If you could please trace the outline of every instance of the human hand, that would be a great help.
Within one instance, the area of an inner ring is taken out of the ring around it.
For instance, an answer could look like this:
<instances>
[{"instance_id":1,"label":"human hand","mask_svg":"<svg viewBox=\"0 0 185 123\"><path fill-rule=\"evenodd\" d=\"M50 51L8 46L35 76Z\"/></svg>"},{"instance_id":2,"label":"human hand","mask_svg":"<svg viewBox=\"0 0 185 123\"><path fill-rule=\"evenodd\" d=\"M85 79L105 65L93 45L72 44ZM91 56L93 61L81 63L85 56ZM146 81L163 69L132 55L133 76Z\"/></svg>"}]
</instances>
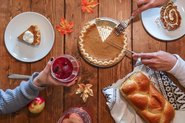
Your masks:
<instances>
[{"instance_id":1,"label":"human hand","mask_svg":"<svg viewBox=\"0 0 185 123\"><path fill-rule=\"evenodd\" d=\"M140 56L142 60L142 62L143 64L155 70L164 71L168 71L172 69L176 63L177 62L177 58L173 55L169 53L162 51L157 51L159 52L147 53L137 53L133 54L133 57L136 61Z\"/></svg>"},{"instance_id":2,"label":"human hand","mask_svg":"<svg viewBox=\"0 0 185 123\"><path fill-rule=\"evenodd\" d=\"M132 15L135 16L141 13L141 12L146 10L150 8L161 6L170 0L135 0L138 7L137 9L133 11Z\"/></svg>"},{"instance_id":3,"label":"human hand","mask_svg":"<svg viewBox=\"0 0 185 123\"><path fill-rule=\"evenodd\" d=\"M49 86L53 85L57 86L61 85L69 87L70 86L74 84L75 84L76 80L76 79L72 82L65 84L64 84L52 77L51 72L51 67L53 59L52 57L45 67L33 81L34 84L39 87L45 86Z\"/></svg>"}]
</instances>

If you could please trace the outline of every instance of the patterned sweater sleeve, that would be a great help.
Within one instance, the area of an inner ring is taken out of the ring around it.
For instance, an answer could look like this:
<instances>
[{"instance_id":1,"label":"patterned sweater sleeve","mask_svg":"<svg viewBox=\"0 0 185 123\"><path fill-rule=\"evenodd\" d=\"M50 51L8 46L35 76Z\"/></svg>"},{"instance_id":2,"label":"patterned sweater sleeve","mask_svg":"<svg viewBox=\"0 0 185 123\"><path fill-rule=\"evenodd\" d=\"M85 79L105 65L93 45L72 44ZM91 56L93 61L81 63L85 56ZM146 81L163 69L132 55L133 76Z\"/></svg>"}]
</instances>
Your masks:
<instances>
[{"instance_id":1,"label":"patterned sweater sleeve","mask_svg":"<svg viewBox=\"0 0 185 123\"><path fill-rule=\"evenodd\" d=\"M14 89L13 90L9 89L5 90L7 91L0 90L0 114L5 114L14 112L18 110L26 105L32 100L39 95L39 90L41 90L44 88L36 87L33 83L33 79L40 73L34 73L28 81L22 81L20 85Z\"/></svg>"},{"instance_id":2,"label":"patterned sweater sleeve","mask_svg":"<svg viewBox=\"0 0 185 123\"><path fill-rule=\"evenodd\" d=\"M169 71L168 72L175 76L182 86L185 87L185 61L178 55L174 55L177 57L177 61L173 68Z\"/></svg>"}]
</instances>

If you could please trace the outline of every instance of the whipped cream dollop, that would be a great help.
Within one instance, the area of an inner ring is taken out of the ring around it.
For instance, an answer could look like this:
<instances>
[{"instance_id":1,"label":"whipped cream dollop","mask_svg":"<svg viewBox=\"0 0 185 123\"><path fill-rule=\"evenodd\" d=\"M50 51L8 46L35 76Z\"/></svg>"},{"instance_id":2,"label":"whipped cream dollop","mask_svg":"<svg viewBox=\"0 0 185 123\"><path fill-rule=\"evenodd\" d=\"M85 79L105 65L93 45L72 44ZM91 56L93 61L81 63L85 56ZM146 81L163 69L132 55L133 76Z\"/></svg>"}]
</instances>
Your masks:
<instances>
[{"instance_id":1,"label":"whipped cream dollop","mask_svg":"<svg viewBox=\"0 0 185 123\"><path fill-rule=\"evenodd\" d=\"M114 28L112 28L108 26L97 26L98 31L101 38L102 42L106 42L105 41L111 33L113 29Z\"/></svg>"},{"instance_id":2,"label":"whipped cream dollop","mask_svg":"<svg viewBox=\"0 0 185 123\"><path fill-rule=\"evenodd\" d=\"M34 40L34 36L33 33L29 32L31 31L26 31L23 36L23 40L28 43L31 44L32 44Z\"/></svg>"}]
</instances>

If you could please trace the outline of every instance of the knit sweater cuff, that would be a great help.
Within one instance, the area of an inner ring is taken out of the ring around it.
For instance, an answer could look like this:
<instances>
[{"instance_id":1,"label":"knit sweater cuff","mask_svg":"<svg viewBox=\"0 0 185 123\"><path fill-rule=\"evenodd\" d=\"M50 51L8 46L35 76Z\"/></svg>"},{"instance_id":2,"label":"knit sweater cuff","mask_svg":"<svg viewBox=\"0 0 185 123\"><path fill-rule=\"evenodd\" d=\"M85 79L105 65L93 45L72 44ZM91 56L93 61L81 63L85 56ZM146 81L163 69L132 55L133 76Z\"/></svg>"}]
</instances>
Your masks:
<instances>
[{"instance_id":1,"label":"knit sweater cuff","mask_svg":"<svg viewBox=\"0 0 185 123\"><path fill-rule=\"evenodd\" d=\"M39 72L35 72L35 74L34 72L29 80L30 87L35 90L40 90L38 91L45 89L45 87L40 87L36 86L33 82L34 78L36 78L39 74Z\"/></svg>"},{"instance_id":2,"label":"knit sweater cuff","mask_svg":"<svg viewBox=\"0 0 185 123\"><path fill-rule=\"evenodd\" d=\"M33 82L34 78L38 76L40 74L38 72L34 72L36 73L32 74L31 78L28 80L28 84L23 82L22 84L21 82L20 89L21 87L21 92L22 92L24 96L30 100L34 99L37 95L38 95L39 91L45 89L42 87L37 87L36 84L35 86Z\"/></svg>"},{"instance_id":3,"label":"knit sweater cuff","mask_svg":"<svg viewBox=\"0 0 185 123\"><path fill-rule=\"evenodd\" d=\"M173 68L169 71L168 72L175 76L177 78L181 85L185 87L185 62L179 55L175 54L176 58L177 56L177 61Z\"/></svg>"}]
</instances>

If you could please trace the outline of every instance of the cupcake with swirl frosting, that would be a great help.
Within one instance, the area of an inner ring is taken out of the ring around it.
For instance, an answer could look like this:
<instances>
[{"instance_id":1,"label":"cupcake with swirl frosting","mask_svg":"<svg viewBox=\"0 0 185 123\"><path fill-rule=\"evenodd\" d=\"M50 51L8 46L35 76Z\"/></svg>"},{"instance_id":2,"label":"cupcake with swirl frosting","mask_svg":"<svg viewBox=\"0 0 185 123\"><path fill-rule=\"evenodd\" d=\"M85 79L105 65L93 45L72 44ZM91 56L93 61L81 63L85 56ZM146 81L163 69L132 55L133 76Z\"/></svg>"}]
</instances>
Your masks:
<instances>
[{"instance_id":1,"label":"cupcake with swirl frosting","mask_svg":"<svg viewBox=\"0 0 185 123\"><path fill-rule=\"evenodd\" d=\"M176 4L175 6L173 2L169 2L161 8L160 15L160 19L163 24L164 28L168 30L168 31L172 31L175 30L180 27L181 23L181 16L178 10L177 11L177 7Z\"/></svg>"}]
</instances>

